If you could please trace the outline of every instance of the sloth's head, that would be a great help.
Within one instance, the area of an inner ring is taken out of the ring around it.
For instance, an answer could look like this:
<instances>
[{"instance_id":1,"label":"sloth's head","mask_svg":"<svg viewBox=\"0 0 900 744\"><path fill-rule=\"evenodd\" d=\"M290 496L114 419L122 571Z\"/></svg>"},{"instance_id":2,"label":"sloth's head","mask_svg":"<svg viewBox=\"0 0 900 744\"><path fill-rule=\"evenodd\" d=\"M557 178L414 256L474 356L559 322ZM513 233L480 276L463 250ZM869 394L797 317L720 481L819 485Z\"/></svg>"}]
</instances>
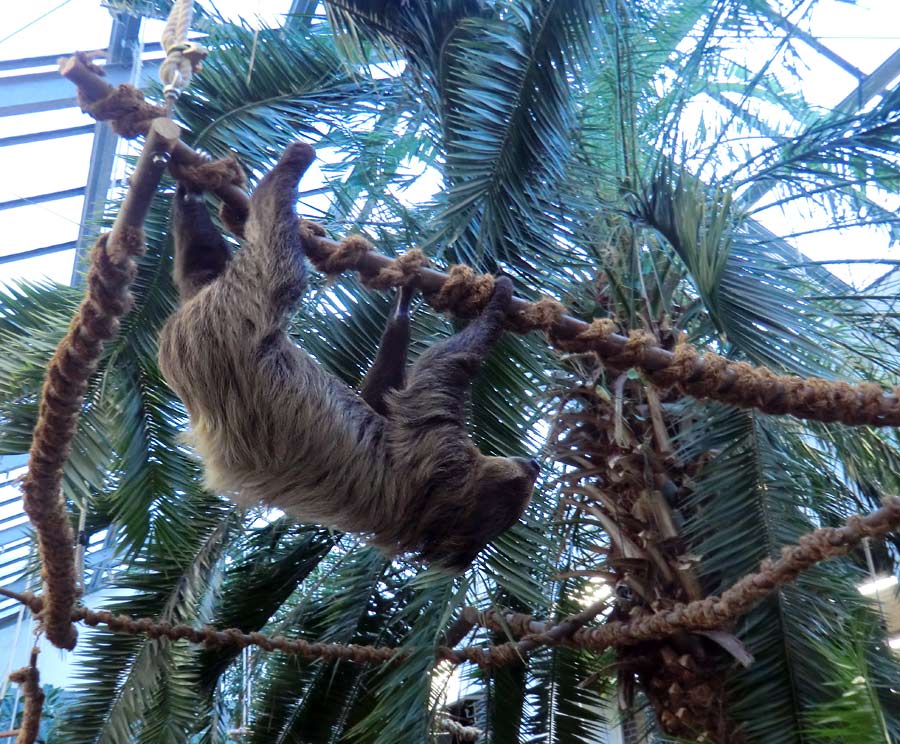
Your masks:
<instances>
[{"instance_id":1,"label":"sloth's head","mask_svg":"<svg viewBox=\"0 0 900 744\"><path fill-rule=\"evenodd\" d=\"M470 524L466 525L465 546L442 561L450 570L462 571L470 564L481 549L516 523L529 503L540 468L538 461L515 457L488 457L479 455L476 462L476 471L473 492L474 503L473 517Z\"/></svg>"}]
</instances>

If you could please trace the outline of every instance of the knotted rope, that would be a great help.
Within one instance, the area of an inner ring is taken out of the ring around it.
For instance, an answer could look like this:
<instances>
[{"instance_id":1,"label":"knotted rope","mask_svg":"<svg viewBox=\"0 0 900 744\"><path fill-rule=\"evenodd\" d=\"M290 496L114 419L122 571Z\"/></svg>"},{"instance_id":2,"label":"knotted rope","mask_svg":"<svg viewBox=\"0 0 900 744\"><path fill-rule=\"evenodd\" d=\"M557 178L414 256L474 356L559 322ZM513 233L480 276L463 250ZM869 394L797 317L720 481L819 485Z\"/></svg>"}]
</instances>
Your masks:
<instances>
[{"instance_id":1,"label":"knotted rope","mask_svg":"<svg viewBox=\"0 0 900 744\"><path fill-rule=\"evenodd\" d=\"M523 334L537 329L546 333L552 345L566 351L596 353L607 366L616 371L639 368L651 383L662 388L674 388L697 399L712 399L777 415L790 414L799 418L853 425L900 425L900 386L889 396L875 383L858 384L778 374L766 368L729 360L712 352L702 352L682 342L671 353L660 348L658 341L645 331L632 331L621 342L615 322L602 318L585 325L566 317L566 308L555 299L544 297L533 303L517 301L507 320L508 329ZM365 284L381 289L417 281L428 303L436 310L467 318L475 317L486 305L493 290L494 279L463 265L452 265L436 290L424 286L420 273L427 265L424 255L414 250L394 260L374 254L372 244L360 236L352 236L335 245L326 239L321 229L314 231L304 222L305 247L312 262L321 272L334 275L350 269L358 269ZM577 324L583 327L575 335L562 335L559 329Z\"/></svg>"},{"instance_id":2,"label":"knotted rope","mask_svg":"<svg viewBox=\"0 0 900 744\"><path fill-rule=\"evenodd\" d=\"M710 352L704 353L682 343L672 352L660 347L651 337L638 330L623 338L607 320L588 324L566 315L564 306L551 297L531 303L515 298L507 327L517 332L544 331L553 345L565 350L596 353L602 360L617 368L632 366L641 369L651 382L662 387L673 387L693 397L714 399L775 414L789 414L802 418L853 425L900 426L900 390L889 393L873 382L854 385L844 382L777 374L765 368L727 360ZM372 286L380 288L413 282L437 310L446 310L468 318L478 313L488 300L494 279L465 267L451 267L449 276L425 267L424 260L414 271L374 252L368 240L352 238L339 244L308 228L306 244L311 260L329 274L353 268L361 271L362 278L380 276ZM78 84L81 95L89 102L101 100L115 92L90 68L89 60L76 56L62 64L63 73ZM248 210L248 198L235 181L223 179L213 190L223 199L223 219L230 230L241 237ZM203 164L204 159L181 142L173 153L173 161L180 164ZM134 113L134 120L144 122L147 111ZM131 104L140 110L142 98L132 96Z\"/></svg>"},{"instance_id":3,"label":"knotted rope","mask_svg":"<svg viewBox=\"0 0 900 744\"><path fill-rule=\"evenodd\" d=\"M217 160L206 160L202 162L185 165L172 162L169 167L171 174L175 179L189 184L194 190L214 192L228 184L242 188L246 188L246 176L242 167L235 157L228 157Z\"/></svg>"},{"instance_id":4,"label":"knotted rope","mask_svg":"<svg viewBox=\"0 0 900 744\"><path fill-rule=\"evenodd\" d=\"M528 648L559 643L598 652L612 646L631 645L642 641L664 639L680 631L714 630L729 624L748 612L756 602L780 587L794 581L801 573L817 563L846 553L867 537L882 537L900 526L900 498L894 497L885 500L884 506L867 515L854 515L840 528L820 528L802 536L796 544L783 547L780 559L763 561L759 570L742 578L717 597L709 597L626 622L608 622L598 627L578 628L570 633L567 628L560 639L553 634L554 626L539 622L529 615L520 613L505 613L494 610L480 612L474 608L465 608L460 622L502 631L509 627L514 634L523 636L522 640L494 647L488 651L505 662L508 657L521 658L522 649L521 643L527 641Z\"/></svg>"},{"instance_id":5,"label":"knotted rope","mask_svg":"<svg viewBox=\"0 0 900 744\"><path fill-rule=\"evenodd\" d=\"M900 526L900 498L889 498L881 508L865 516L855 515L841 528L820 528L801 537L797 544L785 546L779 559L763 561L758 572L747 575L717 597L710 597L626 622L610 622L594 627L583 627L603 609L599 603L556 624L540 622L528 614L466 608L447 635L448 642L455 643L476 625L518 636L519 640L487 647L471 646L455 649L443 644L435 650L437 660L455 663L471 662L484 667L494 667L519 662L529 653L541 647L560 645L599 652L612 646L631 645L642 641L667 638L678 632L717 629L732 622L744 614L760 599L793 580L802 572L818 562L844 554L866 537L881 537ZM386 663L405 658L408 651L398 648L331 643L317 643L232 629L220 630L207 626L199 627L162 622L76 607L70 617L91 626L104 625L114 632L175 640L183 639L210 648L257 646L267 651L277 650L286 654L308 658L340 659L363 663ZM0 594L24 604L36 615L44 611L44 598L0 588Z\"/></svg>"}]
</instances>

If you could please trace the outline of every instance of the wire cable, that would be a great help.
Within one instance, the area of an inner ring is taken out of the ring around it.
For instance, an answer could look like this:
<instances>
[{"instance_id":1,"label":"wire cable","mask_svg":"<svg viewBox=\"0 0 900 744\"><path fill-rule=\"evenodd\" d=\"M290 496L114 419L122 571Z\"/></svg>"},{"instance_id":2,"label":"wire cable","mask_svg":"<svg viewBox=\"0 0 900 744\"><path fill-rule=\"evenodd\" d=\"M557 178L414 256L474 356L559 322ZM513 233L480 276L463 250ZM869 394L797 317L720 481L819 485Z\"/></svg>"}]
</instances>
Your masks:
<instances>
[{"instance_id":1,"label":"wire cable","mask_svg":"<svg viewBox=\"0 0 900 744\"><path fill-rule=\"evenodd\" d=\"M70 3L72 0L65 0L57 5L13 32L0 39L0 44L1 44L11 39L32 26L36 24L64 6Z\"/></svg>"}]
</instances>

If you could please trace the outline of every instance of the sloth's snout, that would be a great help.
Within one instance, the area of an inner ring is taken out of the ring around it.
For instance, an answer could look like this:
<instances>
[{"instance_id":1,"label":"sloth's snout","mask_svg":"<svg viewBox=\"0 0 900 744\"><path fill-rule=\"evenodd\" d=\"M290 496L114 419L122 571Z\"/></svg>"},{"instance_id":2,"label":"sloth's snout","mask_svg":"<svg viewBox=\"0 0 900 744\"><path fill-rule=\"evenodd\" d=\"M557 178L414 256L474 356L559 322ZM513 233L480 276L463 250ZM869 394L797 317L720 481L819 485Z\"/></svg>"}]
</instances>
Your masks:
<instances>
[{"instance_id":1,"label":"sloth's snout","mask_svg":"<svg viewBox=\"0 0 900 744\"><path fill-rule=\"evenodd\" d=\"M529 459L515 457L517 458L513 458L518 464L534 478L536 479L542 470L540 464L535 458Z\"/></svg>"}]
</instances>

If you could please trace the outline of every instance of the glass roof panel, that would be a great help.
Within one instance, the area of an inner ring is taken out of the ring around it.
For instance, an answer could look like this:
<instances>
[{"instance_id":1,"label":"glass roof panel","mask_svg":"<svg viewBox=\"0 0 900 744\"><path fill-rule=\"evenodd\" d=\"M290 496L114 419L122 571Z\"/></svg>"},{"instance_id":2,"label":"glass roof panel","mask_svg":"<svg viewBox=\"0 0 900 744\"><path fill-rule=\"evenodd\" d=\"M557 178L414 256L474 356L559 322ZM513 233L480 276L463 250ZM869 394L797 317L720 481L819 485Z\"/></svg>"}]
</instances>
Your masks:
<instances>
[{"instance_id":1,"label":"glass roof panel","mask_svg":"<svg viewBox=\"0 0 900 744\"><path fill-rule=\"evenodd\" d=\"M788 92L798 92L814 104L830 108L859 88L859 78L877 69L900 45L900 32L895 31L900 15L896 0L822 0L818 3L771 0L773 26L752 30L739 37L721 39L734 61L754 71L767 64L779 65L791 73L779 76ZM9 4L4 13L4 33L0 33L0 108L5 80L38 69L53 71L53 65L25 70L10 67L18 59L67 54L74 50L106 47L111 27L111 16L100 0L39 0L31 3ZM87 180L91 135L83 135L23 144L0 145L0 167L19 176L0 187L0 202L83 186ZM77 238L79 215L72 217L80 198L0 210L0 227L8 228L0 256ZM67 109L0 117L0 138L16 137L58 129L90 125L92 120L73 107ZM793 243L813 258L832 258L847 251L847 240L864 241L866 255L884 255L888 248L885 237L862 228L846 235L799 237ZM234 20L242 14L252 23L280 24L292 0L197 0L203 8ZM47 269L56 277L67 274L60 268L68 253L0 265L0 282ZM801 215L770 212L760 217L774 232L791 233ZM141 35L146 42L158 42L162 21L146 21ZM796 54L778 59L777 55L786 36L790 34ZM32 168L36 160L53 167Z\"/></svg>"}]
</instances>

